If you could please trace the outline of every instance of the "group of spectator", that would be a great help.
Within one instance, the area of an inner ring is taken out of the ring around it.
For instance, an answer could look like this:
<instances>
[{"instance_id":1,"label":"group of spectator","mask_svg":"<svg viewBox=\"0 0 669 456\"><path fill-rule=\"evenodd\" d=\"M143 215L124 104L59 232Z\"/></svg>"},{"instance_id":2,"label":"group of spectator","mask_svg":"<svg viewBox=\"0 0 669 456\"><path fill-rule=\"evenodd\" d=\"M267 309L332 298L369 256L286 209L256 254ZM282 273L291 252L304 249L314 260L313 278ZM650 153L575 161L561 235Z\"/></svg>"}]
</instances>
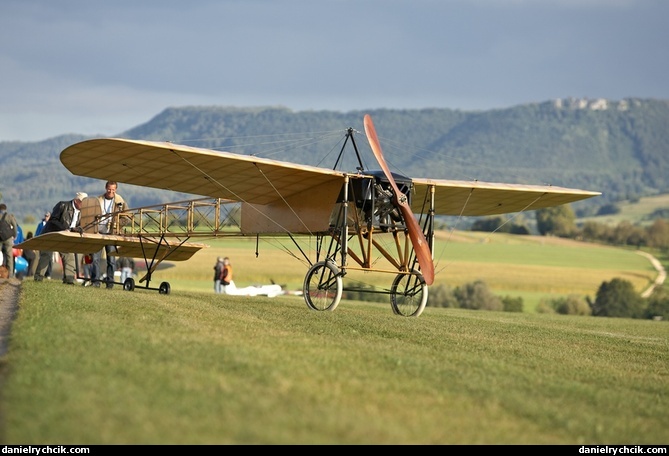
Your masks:
<instances>
[{"instance_id":1,"label":"group of spectator","mask_svg":"<svg viewBox=\"0 0 669 456\"><path fill-rule=\"evenodd\" d=\"M62 280L64 284L74 284L79 277L77 255L69 252L55 252L44 250L38 252L28 249L23 249L22 256L28 264L22 276L32 276L37 282L52 278L54 257L59 258L62 265L63 273ZM83 229L80 222L81 210L84 199L89 198L85 192L78 192L73 199L58 202L51 211L47 211L35 230L34 236L57 231L71 231L82 233ZM108 288L114 288L114 274L117 268L114 245L107 245L90 256L90 261L84 268L84 274L89 274L86 278L92 286L99 287L102 282ZM100 208L101 214L97 221L97 232L101 234L110 234L114 230L112 213L127 210L125 201L116 191L118 187L117 181L106 181L105 192L96 198ZM7 238L0 236L2 251L2 265L7 268L9 277L15 277L14 245L23 242L22 234L14 216L8 212L6 204L0 204L0 227L6 220L12 231ZM120 266L122 282L131 275L135 265L132 259L124 258ZM106 274L100 268L104 251L106 260ZM26 239L32 238L34 233L28 232Z\"/></svg>"}]
</instances>

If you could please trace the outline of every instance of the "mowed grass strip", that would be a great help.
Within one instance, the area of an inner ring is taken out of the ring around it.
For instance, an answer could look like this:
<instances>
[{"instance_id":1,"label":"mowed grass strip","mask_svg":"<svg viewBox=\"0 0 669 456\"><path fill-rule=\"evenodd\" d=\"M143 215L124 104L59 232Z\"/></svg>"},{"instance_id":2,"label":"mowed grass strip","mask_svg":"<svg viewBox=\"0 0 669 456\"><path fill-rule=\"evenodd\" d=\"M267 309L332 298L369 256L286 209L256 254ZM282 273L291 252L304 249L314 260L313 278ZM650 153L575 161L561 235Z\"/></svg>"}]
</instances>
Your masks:
<instances>
[{"instance_id":1,"label":"mowed grass strip","mask_svg":"<svg viewBox=\"0 0 669 456\"><path fill-rule=\"evenodd\" d=\"M334 313L309 311L300 297L254 298L175 290L169 296L146 290L131 292L66 286L59 283L25 281L22 286L19 311L13 325L9 351L2 360L3 441L7 444L663 444L669 441L669 334L667 322L427 308L419 318L396 317L388 305L343 301Z\"/></svg>"}]
</instances>

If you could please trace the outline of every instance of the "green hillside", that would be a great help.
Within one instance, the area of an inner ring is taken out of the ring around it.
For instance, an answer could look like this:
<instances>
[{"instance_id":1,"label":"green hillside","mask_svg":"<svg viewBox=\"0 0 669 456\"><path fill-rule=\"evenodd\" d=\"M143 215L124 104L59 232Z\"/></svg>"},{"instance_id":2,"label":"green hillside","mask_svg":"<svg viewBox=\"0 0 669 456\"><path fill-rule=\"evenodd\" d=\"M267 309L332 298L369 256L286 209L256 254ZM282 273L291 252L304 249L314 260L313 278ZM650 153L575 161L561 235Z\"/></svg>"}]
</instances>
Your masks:
<instances>
[{"instance_id":1,"label":"green hillside","mask_svg":"<svg viewBox=\"0 0 669 456\"><path fill-rule=\"evenodd\" d=\"M469 112L445 109L399 110L375 109L348 112L316 111L295 112L284 108L176 107L165 110L143 124L117 135L129 138L163 140L332 168L337 162L340 169L354 170L358 165L354 149L348 146L340 157L346 129L352 128L365 169L377 169L363 133L362 118L366 112L373 116L387 157L393 171L409 176L567 186L603 192L601 197L573 204L581 216L593 215L602 204L669 192L669 131L666 127L669 116L669 102L662 100L632 99L617 101L567 99L478 112ZM51 208L58 200L70 198L77 190L99 195L105 183L71 175L59 162L58 155L65 147L86 138L82 136L66 135L35 143L0 142L0 192L2 199L21 220L36 222L44 211ZM138 188L121 184L119 191L133 207L184 199L191 197L153 189Z\"/></svg>"},{"instance_id":2,"label":"green hillside","mask_svg":"<svg viewBox=\"0 0 669 456\"><path fill-rule=\"evenodd\" d=\"M642 197L633 201L626 200L616 204L620 212L614 214L591 217L586 217L579 220L579 223L591 220L611 226L615 226L624 221L637 225L643 225L650 224L656 218L669 218L669 194L661 194L661 195Z\"/></svg>"}]
</instances>

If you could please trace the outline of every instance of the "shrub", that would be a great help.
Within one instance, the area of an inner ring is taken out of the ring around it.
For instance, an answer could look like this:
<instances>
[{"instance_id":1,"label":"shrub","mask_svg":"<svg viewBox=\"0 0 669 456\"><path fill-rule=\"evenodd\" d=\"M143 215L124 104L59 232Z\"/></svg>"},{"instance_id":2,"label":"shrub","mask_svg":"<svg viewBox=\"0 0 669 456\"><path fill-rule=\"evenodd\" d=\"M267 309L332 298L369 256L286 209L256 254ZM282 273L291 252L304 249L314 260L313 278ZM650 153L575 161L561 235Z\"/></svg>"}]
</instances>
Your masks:
<instances>
[{"instance_id":1,"label":"shrub","mask_svg":"<svg viewBox=\"0 0 669 456\"><path fill-rule=\"evenodd\" d=\"M582 297L575 295L569 295L569 296L557 298L550 303L557 314L570 315L592 315L592 310L588 302Z\"/></svg>"},{"instance_id":2,"label":"shrub","mask_svg":"<svg viewBox=\"0 0 669 456\"><path fill-rule=\"evenodd\" d=\"M542 299L538 304L535 310L536 310L537 313L542 313L551 314L555 313L555 310L552 304Z\"/></svg>"},{"instance_id":3,"label":"shrub","mask_svg":"<svg viewBox=\"0 0 669 456\"><path fill-rule=\"evenodd\" d=\"M467 309L482 310L503 310L503 304L501 299L493 294L488 288L486 283L480 280L457 287L454 292L454 295L459 303L459 307Z\"/></svg>"},{"instance_id":4,"label":"shrub","mask_svg":"<svg viewBox=\"0 0 669 456\"><path fill-rule=\"evenodd\" d=\"M614 203L608 203L600 207L596 214L597 216L612 215L620 213L621 211L620 207Z\"/></svg>"},{"instance_id":5,"label":"shrub","mask_svg":"<svg viewBox=\"0 0 669 456\"><path fill-rule=\"evenodd\" d=\"M648 299L648 304L644 314L645 317L651 319L656 319L669 320L669 292L663 288L656 288L652 295Z\"/></svg>"},{"instance_id":6,"label":"shrub","mask_svg":"<svg viewBox=\"0 0 669 456\"><path fill-rule=\"evenodd\" d=\"M502 298L503 310L509 312L523 312L523 301L522 297L514 297L506 296Z\"/></svg>"},{"instance_id":7,"label":"shrub","mask_svg":"<svg viewBox=\"0 0 669 456\"><path fill-rule=\"evenodd\" d=\"M430 287L429 291L428 306L434 307L453 308L458 308L459 304L457 300L454 295L453 290L449 287L445 285L439 285L437 286Z\"/></svg>"},{"instance_id":8,"label":"shrub","mask_svg":"<svg viewBox=\"0 0 669 456\"><path fill-rule=\"evenodd\" d=\"M603 282L599 287L595 301L591 304L592 308L592 315L597 316L601 316L631 318L639 318L643 317L644 311L644 300L634 289L632 283L626 280L618 278L614 278L609 282Z\"/></svg>"}]
</instances>

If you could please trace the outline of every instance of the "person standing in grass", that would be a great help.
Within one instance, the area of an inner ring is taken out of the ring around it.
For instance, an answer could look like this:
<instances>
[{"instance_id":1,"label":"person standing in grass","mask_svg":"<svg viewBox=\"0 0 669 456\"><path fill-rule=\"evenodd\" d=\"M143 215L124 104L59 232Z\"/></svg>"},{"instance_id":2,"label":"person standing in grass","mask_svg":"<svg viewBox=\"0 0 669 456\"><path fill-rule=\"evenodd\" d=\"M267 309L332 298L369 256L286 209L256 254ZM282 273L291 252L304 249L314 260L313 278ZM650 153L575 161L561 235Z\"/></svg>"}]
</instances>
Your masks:
<instances>
[{"instance_id":1,"label":"person standing in grass","mask_svg":"<svg viewBox=\"0 0 669 456\"><path fill-rule=\"evenodd\" d=\"M216 294L222 293L221 277L223 270L223 258L218 256L216 264L213 266L214 272L214 289Z\"/></svg>"},{"instance_id":2,"label":"person standing in grass","mask_svg":"<svg viewBox=\"0 0 669 456\"><path fill-rule=\"evenodd\" d=\"M222 271L220 276L221 278L221 286L222 292L227 294L228 290L228 286L232 286L234 289L234 283L232 280L232 267L229 258L225 257L223 260L223 264Z\"/></svg>"},{"instance_id":3,"label":"person standing in grass","mask_svg":"<svg viewBox=\"0 0 669 456\"><path fill-rule=\"evenodd\" d=\"M134 259L129 257L120 257L118 261L121 272L121 283L125 283L126 279L131 278L134 272Z\"/></svg>"},{"instance_id":4,"label":"person standing in grass","mask_svg":"<svg viewBox=\"0 0 669 456\"><path fill-rule=\"evenodd\" d=\"M39 236L42 232L47 223L50 218L51 214L49 211L46 211L43 218L37 226L35 232L34 236ZM51 259L48 264L45 274L45 278L49 279L51 278L53 261L53 254L52 252ZM39 257L39 251L36 251L36 258ZM34 274L34 270L31 274L32 275Z\"/></svg>"},{"instance_id":5,"label":"person standing in grass","mask_svg":"<svg viewBox=\"0 0 669 456\"><path fill-rule=\"evenodd\" d=\"M22 278L27 277L25 276L33 277L35 272L36 266L36 251L29 249L22 249L22 257L27 261L27 267L25 271L21 274ZM26 240L33 238L33 233L29 231L26 236Z\"/></svg>"},{"instance_id":6,"label":"person standing in grass","mask_svg":"<svg viewBox=\"0 0 669 456\"><path fill-rule=\"evenodd\" d=\"M80 220L80 213L82 202L88 195L82 192L78 192L72 200L66 201L61 201L55 205L51 212L51 216L43 230L42 234L58 231L76 231L81 233ZM60 252L60 255L63 267L63 283L68 284L75 284L75 279L76 258L74 253L64 252ZM43 281L49 262L53 252L45 251L40 251L38 263L34 276L34 280L38 282Z\"/></svg>"},{"instance_id":7,"label":"person standing in grass","mask_svg":"<svg viewBox=\"0 0 669 456\"><path fill-rule=\"evenodd\" d=\"M118 183L114 181L107 181L105 185L105 193L97 197L101 210L101 216L98 228L98 233L103 234L112 234L114 229L114 213L127 210L125 200L117 193ZM114 285L114 273L116 270L116 259L113 254L116 250L116 245L107 245L93 254L93 266L91 272L91 282L94 287L99 287L102 273L102 253L104 250L106 257L106 288L111 289Z\"/></svg>"},{"instance_id":8,"label":"person standing in grass","mask_svg":"<svg viewBox=\"0 0 669 456\"><path fill-rule=\"evenodd\" d=\"M14 266L13 245L18 233L16 220L13 214L9 213L6 206L3 202L0 206L0 222L3 226L0 235L0 241L2 250L3 266L7 266L9 277L14 277Z\"/></svg>"}]
</instances>

